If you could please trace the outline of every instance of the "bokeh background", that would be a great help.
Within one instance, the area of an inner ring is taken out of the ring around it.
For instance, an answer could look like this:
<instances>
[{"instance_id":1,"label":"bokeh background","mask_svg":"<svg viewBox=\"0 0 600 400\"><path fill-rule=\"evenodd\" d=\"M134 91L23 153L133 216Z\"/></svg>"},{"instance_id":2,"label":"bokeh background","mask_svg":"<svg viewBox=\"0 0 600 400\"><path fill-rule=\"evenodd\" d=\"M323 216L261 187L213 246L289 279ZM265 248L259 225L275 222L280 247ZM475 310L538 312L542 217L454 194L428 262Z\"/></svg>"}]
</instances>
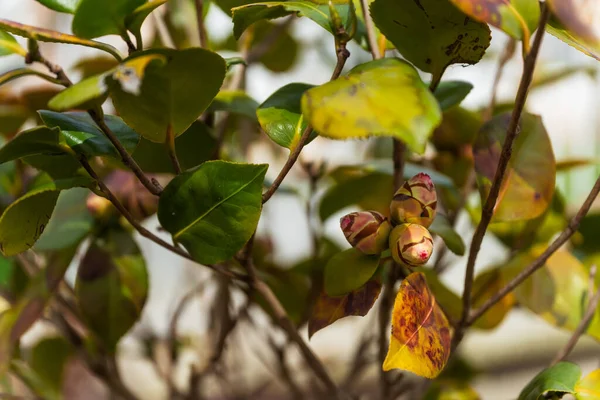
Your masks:
<instances>
[{"instance_id":1,"label":"bokeh background","mask_svg":"<svg viewBox=\"0 0 600 400\"><path fill-rule=\"evenodd\" d=\"M600 63L582 54L547 34L542 47L536 79L541 79L559 71L572 71L559 81L533 89L526 106L530 112L541 115L551 138L557 161L576 159L600 160L600 82L598 74ZM568 333L549 325L526 310L515 309L495 331L469 334L460 349L466 359L481 372L475 380L474 387L485 400L515 399L528 380L547 364L568 339ZM125 382L143 399L165 399L168 391L151 362L147 361L142 339L149 337L167 339L173 314L182 297L201 281L208 279L208 273L139 237L148 264L151 282L150 296L141 321L120 344L119 363ZM291 82L322 83L328 80L335 62L332 37L308 19L299 19L292 24L290 32L297 47L293 65L286 71L275 73L260 64L251 65L247 72L246 88L249 94L260 103L279 87ZM274 372L268 368L272 356L265 344L265 335L281 340L263 315L255 315L259 328L237 330L231 339L225 362L230 368L229 383L212 382L211 390L218 396L235 394L235 386L251 388L267 379ZM278 264L291 265L311 252L310 227L305 215L305 203L301 196L278 193L266 206L260 224L260 232L270 232L273 239L274 257ZM205 289L184 309L178 325L178 334L189 345L177 370L176 386L185 387L190 368L202 368L213 344L207 339L210 326L209 299L214 296L216 281L208 280ZM374 311L364 318L348 317L316 334L309 343L330 368L334 376L341 376L347 367L363 331L376 322L377 316ZM489 103L498 58L508 39L502 32L492 29L493 41L484 59L475 66L451 66L443 78L470 81L475 87L462 104L474 110ZM0 0L0 17L28 24L69 32L72 16L51 12L32 0ZM303 151L301 159L305 161L326 161L330 166L360 162L367 147L367 141L339 142L318 138ZM558 175L557 183L571 210L577 208L591 187L600 169L593 165L574 169ZM76 79L78 73L71 68L79 59L98 55L94 49L43 43L42 48L46 57L63 66ZM256 141L250 150L251 161L270 163L268 178L274 178L287 155L264 142ZM211 5L206 19L207 29L213 41L225 41L232 31L232 21L217 7ZM507 65L498 90L498 102L513 99L523 65L516 55ZM600 366L600 345L584 337L571 358L582 366L584 374ZM501 261L505 256L503 247L488 235L484 241L477 264L478 272ZM461 293L466 259L455 257L442 280L453 289ZM36 79L20 81L0 88L0 116L7 107L3 100L42 83ZM309 187L301 168L294 168L284 185L306 194ZM370 55L352 42L349 47L351 54L345 70L370 59ZM317 226L342 246L347 246L334 216L325 226ZM22 59L16 56L0 58L0 73L22 66ZM459 218L458 229L467 244L473 231L469 218L464 214ZM33 343L48 332L48 327L39 322L24 339L24 343ZM102 398L107 395L92 380L88 380L89 398ZM152 42L155 20L149 18L144 27L145 42ZM117 36L101 39L126 52L126 47ZM195 24L192 2L188 1L191 9L180 17ZM144 224L154 231L159 224L155 218ZM301 362L297 354L291 354L289 362L293 365ZM366 376L376 377L376 370L372 368ZM74 270L69 270L70 279L74 278ZM221 52L228 57L236 52Z\"/></svg>"}]
</instances>

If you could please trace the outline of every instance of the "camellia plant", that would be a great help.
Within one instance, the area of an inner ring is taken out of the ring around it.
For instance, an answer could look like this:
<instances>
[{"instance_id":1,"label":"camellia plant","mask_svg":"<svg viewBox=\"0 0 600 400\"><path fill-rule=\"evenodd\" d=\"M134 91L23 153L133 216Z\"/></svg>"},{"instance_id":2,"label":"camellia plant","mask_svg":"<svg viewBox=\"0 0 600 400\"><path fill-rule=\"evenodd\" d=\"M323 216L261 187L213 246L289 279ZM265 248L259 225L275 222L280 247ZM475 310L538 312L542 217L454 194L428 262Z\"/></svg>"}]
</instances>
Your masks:
<instances>
[{"instance_id":1,"label":"camellia plant","mask_svg":"<svg viewBox=\"0 0 600 400\"><path fill-rule=\"evenodd\" d=\"M527 93L571 74L573 69L546 76L535 65L546 32L600 61L600 2L571 0L312 0L258 2L246 0L36 0L52 12L70 15L71 34L0 18L0 56L20 57L21 67L0 74L0 398L98 398L95 387L127 400L144 398L144 385L131 385L118 347L126 333L144 345L143 358L153 366L170 399L209 399L211 382L221 382L240 398L407 399L480 399L470 384L475 373L456 351L470 330L487 331L497 328L516 305L573 335L549 366L520 391L519 400L559 398L567 393L584 400L600 398L600 369L583 376L580 367L566 360L582 334L600 340L597 215L591 208L600 190L600 177L574 215L556 186L556 173L590 163L585 160L557 163L542 117L526 112ZM147 303L149 276L140 240L165 250L211 273L183 297L172 316L167 338L134 329ZM336 60L328 82L287 82L260 104L246 92L247 69L259 64L275 73L289 70L296 62L300 46L291 29L300 18L312 21L333 44L328 55ZM270 199L284 192L305 202L313 252L291 267L278 263L269 230L257 228ZM369 315L378 322L370 324L343 371L335 371L308 345L311 337L344 317ZM468 82L443 79L450 66L478 64L492 41L490 25L509 40L499 59L490 102L478 110L460 105L473 87ZM198 352L206 358L186 370L186 385L177 384L184 351L199 346L177 334L177 322L186 304L209 283L216 288L209 304L210 337ZM256 370L236 350L235 330L243 330L242 341L264 341L274 363L264 372L285 385L274 388L231 378L235 372ZM365 151L355 164L331 165L322 160L304 161L312 141L359 140ZM497 105L495 92L507 61L522 58L522 74L514 101ZM47 55L45 42L97 51L95 57L80 59L69 71ZM475 266L485 234L498 238L506 256L504 261L476 275ZM464 256L464 290L459 296L440 279L450 264L448 252ZM233 21L229 37L217 40L206 27L207 10L217 7ZM318 224L340 216L349 206L353 211L339 220L347 244L327 236ZM282 167L265 163L248 149L264 144L275 154L288 154ZM36 323L50 327L50 334L33 343L20 340ZM10 86L20 79L36 79L41 84L12 96ZM461 214L475 227L471 238L454 229ZM122 40L128 55L97 38L113 35ZM293 369L286 358L297 349L303 361ZM227 352L236 352L234 369L225 362ZM76 271L74 282L64 278L69 266ZM302 176L295 182L287 177L293 168Z\"/></svg>"}]
</instances>

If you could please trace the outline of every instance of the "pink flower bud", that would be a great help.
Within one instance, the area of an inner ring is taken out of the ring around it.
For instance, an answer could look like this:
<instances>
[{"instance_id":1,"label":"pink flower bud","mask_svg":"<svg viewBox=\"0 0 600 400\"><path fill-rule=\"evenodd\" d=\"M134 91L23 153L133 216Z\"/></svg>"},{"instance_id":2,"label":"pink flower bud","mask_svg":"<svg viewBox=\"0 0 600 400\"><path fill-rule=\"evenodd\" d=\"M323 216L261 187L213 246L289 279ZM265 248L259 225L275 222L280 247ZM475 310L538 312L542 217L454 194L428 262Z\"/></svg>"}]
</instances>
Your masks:
<instances>
[{"instance_id":1,"label":"pink flower bud","mask_svg":"<svg viewBox=\"0 0 600 400\"><path fill-rule=\"evenodd\" d=\"M429 259L433 251L433 240L428 230L424 227L420 225L411 223L405 223L395 227L392 231L389 238L389 243L393 259L398 263L411 267L424 265Z\"/></svg>"},{"instance_id":2,"label":"pink flower bud","mask_svg":"<svg viewBox=\"0 0 600 400\"><path fill-rule=\"evenodd\" d=\"M341 228L346 238L351 245L365 254L379 254L387 248L388 244L388 239L391 229L391 225L387 219L380 213L373 211L365 211L363 212L354 212L344 216L340 220Z\"/></svg>"},{"instance_id":3,"label":"pink flower bud","mask_svg":"<svg viewBox=\"0 0 600 400\"><path fill-rule=\"evenodd\" d=\"M405 182L395 194L390 205L390 218L393 224L414 223L421 225L425 227L429 227L435 218L437 202L437 196L434 185L429 175L423 173L419 173L409 180Z\"/></svg>"}]
</instances>

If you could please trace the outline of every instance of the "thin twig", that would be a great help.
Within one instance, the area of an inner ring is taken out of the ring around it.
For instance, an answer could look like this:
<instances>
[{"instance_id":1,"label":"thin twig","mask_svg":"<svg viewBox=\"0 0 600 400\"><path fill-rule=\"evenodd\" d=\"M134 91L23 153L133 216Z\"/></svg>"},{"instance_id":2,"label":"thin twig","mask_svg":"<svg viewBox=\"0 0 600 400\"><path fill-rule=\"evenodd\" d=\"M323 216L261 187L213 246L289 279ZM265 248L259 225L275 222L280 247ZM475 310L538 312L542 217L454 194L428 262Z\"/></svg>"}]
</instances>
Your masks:
<instances>
[{"instance_id":1,"label":"thin twig","mask_svg":"<svg viewBox=\"0 0 600 400\"><path fill-rule=\"evenodd\" d=\"M470 326L480 317L492 307L518 286L536 271L543 266L550 256L556 252L576 231L582 219L588 212L597 196L600 191L600 175L593 188L577 213L571 220L565 229L539 257L530 264L486 302L482 306L471 313L466 325Z\"/></svg>"},{"instance_id":2,"label":"thin twig","mask_svg":"<svg viewBox=\"0 0 600 400\"><path fill-rule=\"evenodd\" d=\"M514 109L507 129L506 138L499 159L492 186L482 209L481 219L474 233L470 248L466 269L463 296L463 308L460 322L453 338L453 348L455 348L462 339L469 316L472 302L471 296L475 267L475 262L488 226L491 221L500 189L512 151L513 142L517 135L517 129L525 103L535 67L537 58L545 31L545 26L549 17L549 11L547 6L543 4L538 30L532 48L525 60L523 73L515 101Z\"/></svg>"},{"instance_id":3,"label":"thin twig","mask_svg":"<svg viewBox=\"0 0 600 400\"><path fill-rule=\"evenodd\" d=\"M379 46L377 40L375 28L373 21L369 12L368 0L360 0L360 3L367 33L367 37L371 53L374 60L380 59L383 56L379 50Z\"/></svg>"},{"instance_id":4,"label":"thin twig","mask_svg":"<svg viewBox=\"0 0 600 400\"><path fill-rule=\"evenodd\" d=\"M196 12L197 21L200 47L203 48L207 48L208 40L206 28L204 22L204 0L195 0Z\"/></svg>"},{"instance_id":5,"label":"thin twig","mask_svg":"<svg viewBox=\"0 0 600 400\"><path fill-rule=\"evenodd\" d=\"M121 37L125 42L128 48L128 54L130 55L136 51L137 50L136 47L131 40L127 32L123 32L121 35Z\"/></svg>"},{"instance_id":6,"label":"thin twig","mask_svg":"<svg viewBox=\"0 0 600 400\"><path fill-rule=\"evenodd\" d=\"M596 314L598 304L600 300L600 288L597 289L588 304L584 316L571 336L564 348L560 351L550 365L552 366L565 359L572 351L580 338L586 331L591 320ZM595 265L590 272L590 279L592 290L594 286L595 274ZM587 292L591 294L594 290Z\"/></svg>"},{"instance_id":7,"label":"thin twig","mask_svg":"<svg viewBox=\"0 0 600 400\"><path fill-rule=\"evenodd\" d=\"M167 128L166 139L165 143L169 157L172 163L174 170L176 174L182 174L182 168L177 156L174 131L170 123Z\"/></svg>"},{"instance_id":8,"label":"thin twig","mask_svg":"<svg viewBox=\"0 0 600 400\"><path fill-rule=\"evenodd\" d=\"M389 325L391 312L394 299L394 291L396 282L398 278L396 265L392 264L389 268L386 282L382 293L378 311L379 323L378 330L379 334L378 349L378 364L383 365L386 357L388 346L388 339L390 332ZM380 368L379 372L380 382L380 396L381 400L385 400L389 398L391 389L390 373Z\"/></svg>"},{"instance_id":9,"label":"thin twig","mask_svg":"<svg viewBox=\"0 0 600 400\"><path fill-rule=\"evenodd\" d=\"M80 157L79 161L83 167L96 182L101 190L116 208L141 235L172 252L184 258L195 262L193 258L186 252L182 249L171 244L163 240L142 226L139 222L135 220L129 212L120 202L99 177L88 162L84 157ZM235 279L246 280L245 275L241 275L225 268L219 264L212 265L208 264L202 264L210 269Z\"/></svg>"},{"instance_id":10,"label":"thin twig","mask_svg":"<svg viewBox=\"0 0 600 400\"><path fill-rule=\"evenodd\" d=\"M313 129L311 125L308 125L303 132L294 150L290 154L285 164L276 178L266 192L262 195L262 204L266 203L273 195L279 187L297 160L303 148L308 141ZM339 49L337 49L337 61L336 66L329 81L337 79L340 75L342 71L346 61L350 55L344 43L341 43Z\"/></svg>"}]
</instances>

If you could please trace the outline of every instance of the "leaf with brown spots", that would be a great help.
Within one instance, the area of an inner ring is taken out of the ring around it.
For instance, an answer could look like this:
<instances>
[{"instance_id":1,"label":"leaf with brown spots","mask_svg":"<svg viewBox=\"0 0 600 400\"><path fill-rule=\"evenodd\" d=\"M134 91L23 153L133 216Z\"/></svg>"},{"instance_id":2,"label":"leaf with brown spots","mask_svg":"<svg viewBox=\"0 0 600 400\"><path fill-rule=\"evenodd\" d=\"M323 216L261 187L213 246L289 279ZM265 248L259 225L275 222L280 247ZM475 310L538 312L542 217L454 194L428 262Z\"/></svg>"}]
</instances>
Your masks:
<instances>
[{"instance_id":1,"label":"leaf with brown spots","mask_svg":"<svg viewBox=\"0 0 600 400\"><path fill-rule=\"evenodd\" d=\"M528 220L538 217L546 211L551 203L555 189L556 166L553 151L549 137L540 117L530 114L523 114L519 127L519 133L514 143L512 153L500 191L494 212L493 222L498 222ZM492 184L511 115L509 112L497 116L482 126L473 147L473 152L478 184L482 199L485 201Z\"/></svg>"},{"instance_id":2,"label":"leaf with brown spots","mask_svg":"<svg viewBox=\"0 0 600 400\"><path fill-rule=\"evenodd\" d=\"M396 298L392 314L392 332L388 352L383 364L383 370L400 369L409 371L426 378L431 379L436 378L444 368L448 360L450 353L451 339L449 322L436 301L427 284L424 273L416 272L409 275L402 283Z\"/></svg>"},{"instance_id":3,"label":"leaf with brown spots","mask_svg":"<svg viewBox=\"0 0 600 400\"><path fill-rule=\"evenodd\" d=\"M536 29L540 14L540 8L537 0L449 0L466 14L478 21L485 22L490 24L502 30L509 35L519 40L523 40L528 43L532 32Z\"/></svg>"},{"instance_id":4,"label":"leaf with brown spots","mask_svg":"<svg viewBox=\"0 0 600 400\"><path fill-rule=\"evenodd\" d=\"M439 81L446 68L452 64L475 64L481 59L490 43L491 35L489 27L468 17L446 0L376 0L371 4L370 11L375 23L381 31L394 45L402 55L420 69L433 74L433 81Z\"/></svg>"},{"instance_id":5,"label":"leaf with brown spots","mask_svg":"<svg viewBox=\"0 0 600 400\"><path fill-rule=\"evenodd\" d=\"M330 297L324 292L321 293L317 300L312 314L309 320L308 325L309 339L318 331L330 325L340 319L349 316L365 316L373 306L381 291L382 284L379 280L373 279L360 288L343 296L337 297Z\"/></svg>"}]
</instances>

